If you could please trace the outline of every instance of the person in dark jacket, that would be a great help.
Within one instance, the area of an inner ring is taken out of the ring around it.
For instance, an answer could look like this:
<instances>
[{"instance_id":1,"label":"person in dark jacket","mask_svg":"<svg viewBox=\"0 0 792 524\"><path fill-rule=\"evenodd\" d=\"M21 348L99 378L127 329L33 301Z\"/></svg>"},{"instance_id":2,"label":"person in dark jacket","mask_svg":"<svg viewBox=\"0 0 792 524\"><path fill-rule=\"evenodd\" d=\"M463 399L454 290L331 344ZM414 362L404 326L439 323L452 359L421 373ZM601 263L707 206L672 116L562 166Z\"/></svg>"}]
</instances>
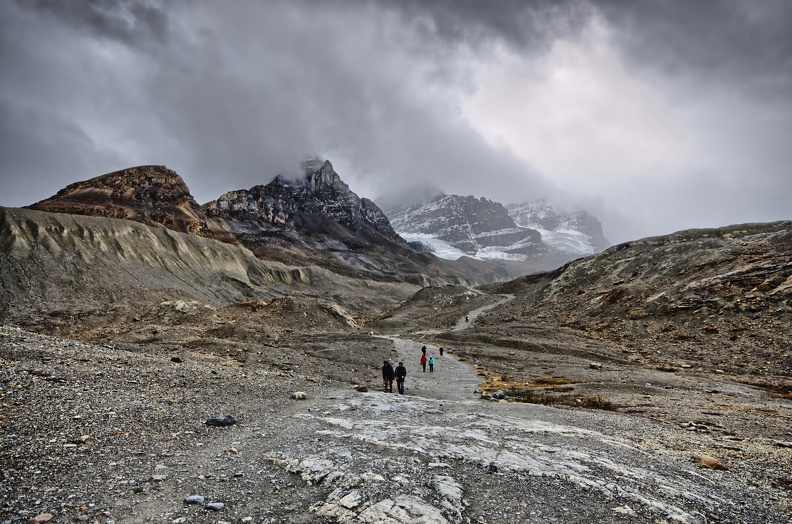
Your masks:
<instances>
[{"instance_id":1,"label":"person in dark jacket","mask_svg":"<svg viewBox=\"0 0 792 524\"><path fill-rule=\"evenodd\" d=\"M394 393L392 388L395 375L394 369L388 360L385 360L382 369L382 373L384 385L384 391L387 393Z\"/></svg>"},{"instance_id":2,"label":"person in dark jacket","mask_svg":"<svg viewBox=\"0 0 792 524\"><path fill-rule=\"evenodd\" d=\"M398 365L395 370L395 376L397 384L398 393L404 395L404 386L405 378L407 374L403 361L400 361Z\"/></svg>"}]
</instances>

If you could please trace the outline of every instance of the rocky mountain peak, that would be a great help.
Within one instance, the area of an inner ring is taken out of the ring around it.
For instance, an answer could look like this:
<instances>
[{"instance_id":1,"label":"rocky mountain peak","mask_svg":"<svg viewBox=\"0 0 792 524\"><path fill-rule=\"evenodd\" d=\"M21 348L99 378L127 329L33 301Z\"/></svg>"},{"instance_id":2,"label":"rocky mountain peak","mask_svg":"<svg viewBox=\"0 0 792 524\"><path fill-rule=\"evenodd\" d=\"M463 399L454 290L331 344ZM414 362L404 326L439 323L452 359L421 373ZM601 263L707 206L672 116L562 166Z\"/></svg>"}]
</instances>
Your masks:
<instances>
[{"instance_id":1,"label":"rocky mountain peak","mask_svg":"<svg viewBox=\"0 0 792 524\"><path fill-rule=\"evenodd\" d=\"M27 207L43 211L106 217L133 220L150 225L163 226L174 230L208 237L212 236L200 211L200 207L193 197L181 176L164 166L146 165L113 172L67 186L54 196Z\"/></svg>"},{"instance_id":2,"label":"rocky mountain peak","mask_svg":"<svg viewBox=\"0 0 792 524\"><path fill-rule=\"evenodd\" d=\"M304 172L303 178L291 179L278 175L268 184L255 186L249 190L240 190L227 193L215 201L207 203L204 208L209 216L219 216L229 213L238 219L241 215L254 216L266 226L283 227L298 222L305 223L301 218L307 215L323 215L356 232L363 227L372 227L385 236L394 240L399 239L384 213L370 200L362 199L343 182L329 161L320 162L313 159L302 164Z\"/></svg>"}]
</instances>

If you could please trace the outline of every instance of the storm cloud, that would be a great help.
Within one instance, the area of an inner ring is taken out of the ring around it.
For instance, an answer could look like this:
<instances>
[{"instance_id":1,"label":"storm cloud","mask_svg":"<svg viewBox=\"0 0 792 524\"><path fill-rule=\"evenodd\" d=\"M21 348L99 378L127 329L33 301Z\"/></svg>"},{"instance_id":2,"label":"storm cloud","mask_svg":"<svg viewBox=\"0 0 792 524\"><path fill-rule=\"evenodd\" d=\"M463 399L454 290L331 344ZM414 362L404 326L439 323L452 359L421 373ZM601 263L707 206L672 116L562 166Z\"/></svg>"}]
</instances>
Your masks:
<instances>
[{"instance_id":1,"label":"storm cloud","mask_svg":"<svg viewBox=\"0 0 792 524\"><path fill-rule=\"evenodd\" d=\"M0 3L0 205L21 206L48 197L69 183L138 164L164 164L180 173L201 203L227 192L269 182L274 175L295 173L299 161L312 154L328 158L355 192L381 203L394 202L404 193L436 190L487 197L507 203L546 197L567 205L581 205L602 218L607 236L616 241L686 228L791 218L792 171L792 7L785 1L731 2L491 1L273 1L202 2L139 0L18 1Z\"/></svg>"}]
</instances>

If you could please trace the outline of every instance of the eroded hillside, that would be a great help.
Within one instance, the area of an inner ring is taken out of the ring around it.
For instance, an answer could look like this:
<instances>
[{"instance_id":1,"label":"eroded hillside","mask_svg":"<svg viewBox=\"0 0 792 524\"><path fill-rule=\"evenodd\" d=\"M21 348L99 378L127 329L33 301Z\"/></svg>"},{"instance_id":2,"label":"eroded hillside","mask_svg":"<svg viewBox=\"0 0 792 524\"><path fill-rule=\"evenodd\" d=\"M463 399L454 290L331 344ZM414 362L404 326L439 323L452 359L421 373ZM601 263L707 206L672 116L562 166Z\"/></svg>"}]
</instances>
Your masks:
<instances>
[{"instance_id":1,"label":"eroded hillside","mask_svg":"<svg viewBox=\"0 0 792 524\"><path fill-rule=\"evenodd\" d=\"M736 373L792 376L792 221L768 224L748 224L717 229L684 231L668 236L644 239L616 246L599 255L577 260L555 271L525 277L491 289L516 295L515 300L483 318L478 327L482 331L507 330L518 339L522 331L545 326L559 326L593 339L608 341L624 359L673 369L685 366Z\"/></svg>"}]
</instances>

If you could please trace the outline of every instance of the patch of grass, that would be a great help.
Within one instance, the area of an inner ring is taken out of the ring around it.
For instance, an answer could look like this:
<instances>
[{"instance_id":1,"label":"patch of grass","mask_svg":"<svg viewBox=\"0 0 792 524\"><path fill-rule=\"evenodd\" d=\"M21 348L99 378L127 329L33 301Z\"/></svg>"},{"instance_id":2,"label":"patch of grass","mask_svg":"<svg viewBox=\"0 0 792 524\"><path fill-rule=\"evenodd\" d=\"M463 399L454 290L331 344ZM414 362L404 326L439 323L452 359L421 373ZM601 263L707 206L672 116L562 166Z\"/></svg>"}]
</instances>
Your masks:
<instances>
[{"instance_id":1,"label":"patch of grass","mask_svg":"<svg viewBox=\"0 0 792 524\"><path fill-rule=\"evenodd\" d=\"M581 407L592 409L598 409L611 411L615 411L618 407L616 405L600 396L590 396L576 399Z\"/></svg>"},{"instance_id":2,"label":"patch of grass","mask_svg":"<svg viewBox=\"0 0 792 524\"><path fill-rule=\"evenodd\" d=\"M575 382L563 378L557 377L539 377L532 380L531 385L534 387L541 387L554 386L572 384Z\"/></svg>"},{"instance_id":3,"label":"patch of grass","mask_svg":"<svg viewBox=\"0 0 792 524\"><path fill-rule=\"evenodd\" d=\"M521 402L535 404L558 407L581 407L587 409L596 409L614 411L618 408L618 406L600 396L595 396L577 397L573 395L563 395L555 394L545 391L538 391L530 389L511 388L503 391L511 399L517 402Z\"/></svg>"},{"instance_id":4,"label":"patch of grass","mask_svg":"<svg viewBox=\"0 0 792 524\"><path fill-rule=\"evenodd\" d=\"M544 392L538 392L528 389L522 389L512 388L504 390L505 394L516 401L520 402L553 406L557 404L562 397L555 395L550 395Z\"/></svg>"}]
</instances>

